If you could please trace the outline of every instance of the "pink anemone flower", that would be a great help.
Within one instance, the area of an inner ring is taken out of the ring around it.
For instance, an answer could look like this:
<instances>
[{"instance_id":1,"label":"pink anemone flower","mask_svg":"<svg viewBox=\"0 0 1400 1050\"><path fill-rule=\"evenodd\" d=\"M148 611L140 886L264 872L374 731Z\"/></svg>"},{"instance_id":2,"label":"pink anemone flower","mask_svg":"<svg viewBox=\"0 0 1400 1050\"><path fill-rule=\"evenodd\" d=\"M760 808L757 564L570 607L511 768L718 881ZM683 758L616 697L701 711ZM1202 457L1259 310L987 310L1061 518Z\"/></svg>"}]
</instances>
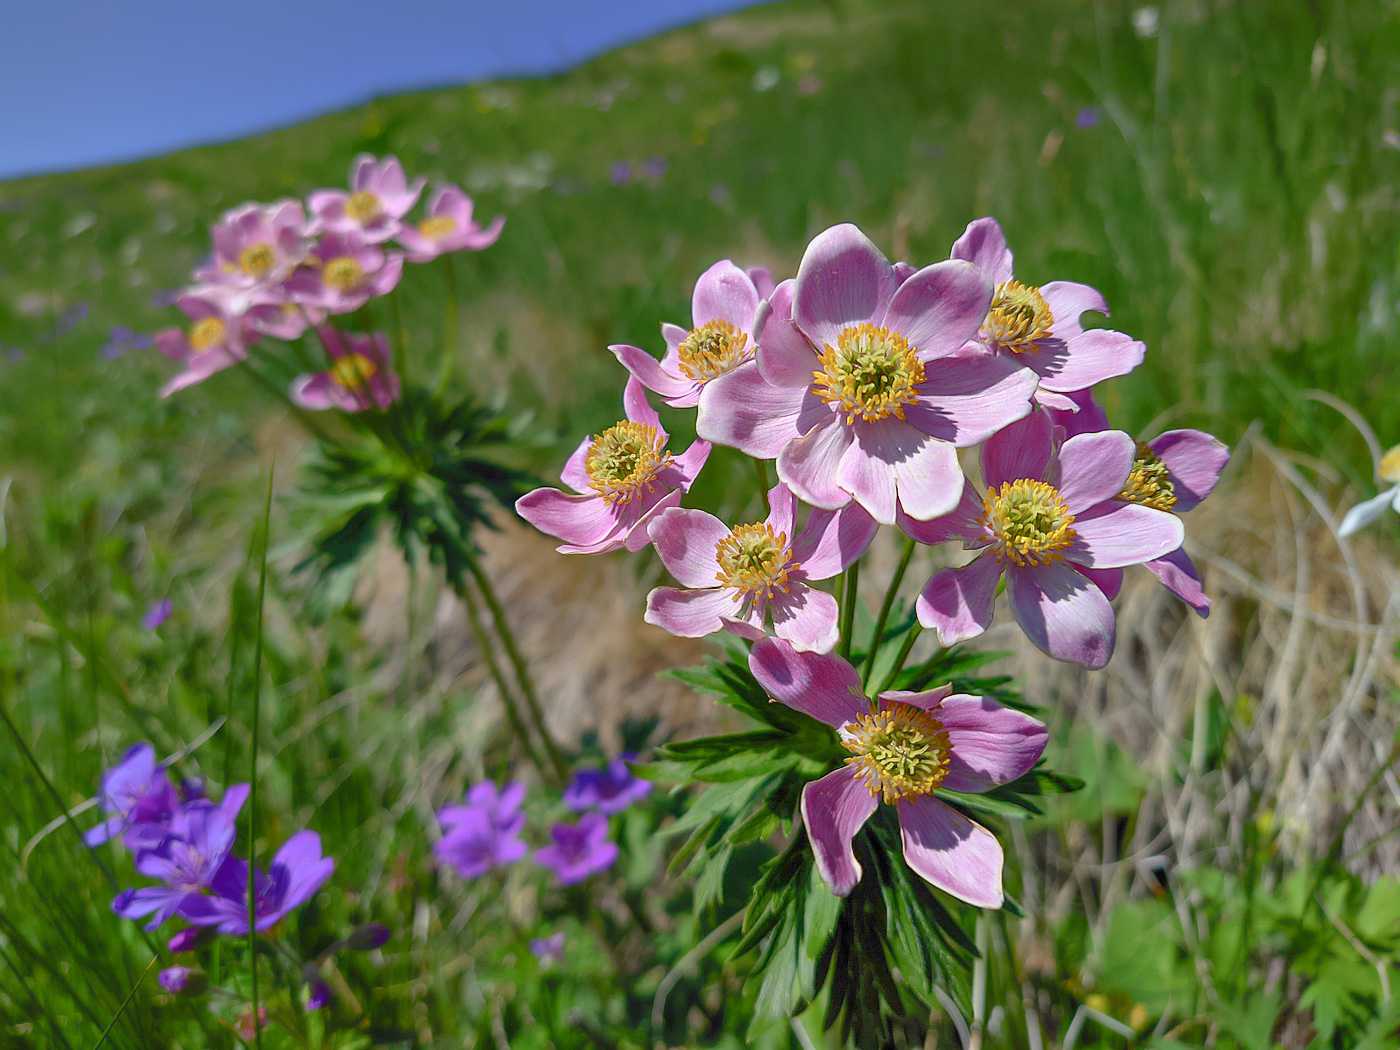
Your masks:
<instances>
[{"instance_id":1,"label":"pink anemone flower","mask_svg":"<svg viewBox=\"0 0 1400 1050\"><path fill-rule=\"evenodd\" d=\"M211 265L196 272L195 279L210 284L244 289L269 287L282 282L305 257L307 249L307 227L305 213L300 201L284 200L271 205L249 202L227 212L211 230L214 251Z\"/></svg>"},{"instance_id":2,"label":"pink anemone flower","mask_svg":"<svg viewBox=\"0 0 1400 1050\"><path fill-rule=\"evenodd\" d=\"M1184 536L1181 520L1167 511L1119 500L1132 470L1136 443L1120 430L1075 436L1055 448L1055 430L1046 412L1040 411L991 438L981 450L982 475L989 491L982 497L967 483L956 511L928 523L901 518L899 527L919 542L931 544L959 538L980 554L964 567L937 571L924 587L915 605L920 624L936 628L945 646L979 635L991 624L997 584L1003 575L1014 616L1030 640L1051 657L1093 668L1103 668L1113 651L1116 627L1112 606L1098 583L1102 572L1157 559L1180 547Z\"/></svg>"},{"instance_id":3,"label":"pink anemone flower","mask_svg":"<svg viewBox=\"0 0 1400 1050\"><path fill-rule=\"evenodd\" d=\"M627 418L596 436L585 439L567 461L560 477L575 493L549 488L535 489L515 502L519 515L544 533L565 541L557 550L567 554L598 554L623 549L637 553L650 543L647 530L652 519L663 511L679 505L682 493L687 492L711 451L710 443L697 439L684 453L674 457L665 449L669 439L640 382L632 378L626 386L623 400Z\"/></svg>"},{"instance_id":4,"label":"pink anemone flower","mask_svg":"<svg viewBox=\"0 0 1400 1050\"><path fill-rule=\"evenodd\" d=\"M390 155L380 162L370 154L360 154L351 166L350 190L323 190L312 193L308 201L319 231L360 234L367 243L377 243L390 239L399 233L402 219L417 203L425 184L423 178L408 184L402 165L396 157Z\"/></svg>"},{"instance_id":5,"label":"pink anemone flower","mask_svg":"<svg viewBox=\"0 0 1400 1050\"><path fill-rule=\"evenodd\" d=\"M407 249L406 259L414 263L426 263L445 253L464 250L479 251L495 243L504 227L504 216L497 215L487 228L473 221L473 201L457 186L444 186L435 191L427 206L427 217L417 225L403 224L395 235L397 241Z\"/></svg>"},{"instance_id":6,"label":"pink anemone flower","mask_svg":"<svg viewBox=\"0 0 1400 1050\"><path fill-rule=\"evenodd\" d=\"M176 303L193 323L188 329L170 328L157 332L154 338L156 345L164 355L182 365L182 370L159 390L160 397L167 397L175 392L201 382L218 372L246 359L249 346L258 341L258 334L250 329L238 307L237 297L230 297L217 287L201 286L181 294Z\"/></svg>"},{"instance_id":7,"label":"pink anemone flower","mask_svg":"<svg viewBox=\"0 0 1400 1050\"><path fill-rule=\"evenodd\" d=\"M355 413L371 408L385 410L400 397L400 380L392 370L392 354L386 337L382 334L362 335L346 333L325 325L316 331L332 364L327 371L298 377L291 385L290 394L294 403L309 410L338 409L345 412Z\"/></svg>"},{"instance_id":8,"label":"pink anemone flower","mask_svg":"<svg viewBox=\"0 0 1400 1050\"><path fill-rule=\"evenodd\" d=\"M953 246L951 257L974 263L996 284L992 303L975 339L996 354L1012 358L1037 374L1036 402L1046 407L1074 411L1075 403L1065 395L1085 389L1105 379L1128 374L1144 360L1146 345L1121 332L1097 329L1085 331L1079 321L1086 310L1108 315L1107 302L1095 288L1075 282L1057 281L1033 288L1013 279L1013 257L998 221L989 217L973 221Z\"/></svg>"},{"instance_id":9,"label":"pink anemone flower","mask_svg":"<svg viewBox=\"0 0 1400 1050\"><path fill-rule=\"evenodd\" d=\"M297 270L286 282L288 296L293 301L334 314L352 313L373 298L385 295L397 285L402 275L403 257L397 252L386 253L382 248L364 241L357 232L326 233L311 252L305 265Z\"/></svg>"},{"instance_id":10,"label":"pink anemone flower","mask_svg":"<svg viewBox=\"0 0 1400 1050\"><path fill-rule=\"evenodd\" d=\"M1165 432L1150 441L1137 443L1131 475L1117 499L1181 515L1192 509L1212 493L1229 458L1230 448L1211 435L1193 428ZM1166 587L1203 618L1208 617L1211 603L1203 588L1197 568L1182 547L1143 564ZM1079 411L1053 411L1050 418L1070 435L1109 430L1107 415L1087 391L1073 395ZM1096 582L1109 598L1115 597L1121 585L1122 569L1106 569L1096 574Z\"/></svg>"},{"instance_id":11,"label":"pink anemone flower","mask_svg":"<svg viewBox=\"0 0 1400 1050\"><path fill-rule=\"evenodd\" d=\"M801 651L830 652L838 640L838 605L833 595L809 586L809 582L832 578L864 554L879 526L861 507L851 504L839 511L812 510L800 534L796 529L797 501L788 487L780 483L769 491L770 512L765 522L730 527L704 511L673 508L654 518L648 533L662 562L683 588L659 587L649 593L645 621L681 637L700 637L725 629L747 639L763 638L765 621L772 620L776 634Z\"/></svg>"},{"instance_id":12,"label":"pink anemone flower","mask_svg":"<svg viewBox=\"0 0 1400 1050\"><path fill-rule=\"evenodd\" d=\"M819 873L836 895L847 896L863 875L851 842L882 800L896 806L906 863L930 884L976 907L999 908L1003 901L1003 851L995 835L937 796L943 791L977 795L1027 774L1041 757L1047 742L1046 726L1030 716L980 696L953 694L951 685L924 692L885 691L872 703L864 694L858 672L840 656L798 652L781 640L765 639L755 643L748 662L756 680L773 698L836 729L841 745L852 754L842 767L805 786L799 804Z\"/></svg>"},{"instance_id":13,"label":"pink anemone flower","mask_svg":"<svg viewBox=\"0 0 1400 1050\"><path fill-rule=\"evenodd\" d=\"M691 408L700 402L704 388L715 379L753 359L774 287L767 268L742 270L729 260L721 260L702 273L692 293L692 330L664 323L661 330L668 349L660 362L640 348L622 343L608 347L629 372L673 408Z\"/></svg>"},{"instance_id":14,"label":"pink anemone flower","mask_svg":"<svg viewBox=\"0 0 1400 1050\"><path fill-rule=\"evenodd\" d=\"M756 359L715 380L699 409L697 428L701 436L760 458L776 458L778 475L805 503L834 510L855 499L881 524L893 524L897 508L916 520L932 519L956 507L963 478L955 449L978 443L1030 411L1036 376L1016 362L965 348L986 315L993 288L975 266L959 261L942 262L908 274L907 267L893 267L856 226L840 224L817 236L806 249L796 280L776 288Z\"/></svg>"}]
</instances>

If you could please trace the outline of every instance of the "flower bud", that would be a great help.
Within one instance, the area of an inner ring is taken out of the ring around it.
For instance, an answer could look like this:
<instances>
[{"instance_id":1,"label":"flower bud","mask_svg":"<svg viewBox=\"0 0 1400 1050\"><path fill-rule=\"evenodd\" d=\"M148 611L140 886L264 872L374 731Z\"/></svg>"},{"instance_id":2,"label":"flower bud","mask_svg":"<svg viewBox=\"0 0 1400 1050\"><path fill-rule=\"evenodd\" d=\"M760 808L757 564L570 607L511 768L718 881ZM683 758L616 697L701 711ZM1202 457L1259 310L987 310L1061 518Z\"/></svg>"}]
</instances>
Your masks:
<instances>
[{"instance_id":1,"label":"flower bud","mask_svg":"<svg viewBox=\"0 0 1400 1050\"><path fill-rule=\"evenodd\" d=\"M182 966L174 966L161 971L157 979L165 990L176 995L191 997L202 995L208 988L207 976L201 971Z\"/></svg>"},{"instance_id":2,"label":"flower bud","mask_svg":"<svg viewBox=\"0 0 1400 1050\"><path fill-rule=\"evenodd\" d=\"M346 939L346 945L353 950L360 951L369 951L383 946L391 938L391 931L385 924L371 923L356 928Z\"/></svg>"},{"instance_id":3,"label":"flower bud","mask_svg":"<svg viewBox=\"0 0 1400 1050\"><path fill-rule=\"evenodd\" d=\"M213 941L217 935L216 930L212 927L189 927L172 936L167 945L169 951L176 953L193 951Z\"/></svg>"}]
</instances>

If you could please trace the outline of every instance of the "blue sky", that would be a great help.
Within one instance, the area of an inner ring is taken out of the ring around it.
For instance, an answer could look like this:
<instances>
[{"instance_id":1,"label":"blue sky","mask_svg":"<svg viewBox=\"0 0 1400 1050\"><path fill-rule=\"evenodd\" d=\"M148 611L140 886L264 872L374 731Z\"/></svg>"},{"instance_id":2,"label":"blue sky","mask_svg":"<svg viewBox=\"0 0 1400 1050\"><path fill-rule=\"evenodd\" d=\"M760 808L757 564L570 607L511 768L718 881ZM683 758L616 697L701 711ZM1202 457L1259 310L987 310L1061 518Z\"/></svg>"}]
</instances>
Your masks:
<instances>
[{"instance_id":1,"label":"blue sky","mask_svg":"<svg viewBox=\"0 0 1400 1050\"><path fill-rule=\"evenodd\" d=\"M710 15L751 5L752 0L266 0L30 0L7 5L0 41L0 179L113 162L167 152L187 145L235 138L355 104L377 94L512 75L540 74L571 67L598 53Z\"/></svg>"}]
</instances>

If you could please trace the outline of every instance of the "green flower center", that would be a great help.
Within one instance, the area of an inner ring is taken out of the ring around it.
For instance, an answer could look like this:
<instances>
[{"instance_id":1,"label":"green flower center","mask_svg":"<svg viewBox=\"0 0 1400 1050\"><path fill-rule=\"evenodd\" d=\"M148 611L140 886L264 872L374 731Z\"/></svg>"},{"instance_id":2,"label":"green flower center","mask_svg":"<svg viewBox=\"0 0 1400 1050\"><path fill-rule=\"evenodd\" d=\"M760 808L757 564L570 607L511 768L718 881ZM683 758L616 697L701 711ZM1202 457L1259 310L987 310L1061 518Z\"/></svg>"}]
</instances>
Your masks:
<instances>
[{"instance_id":1,"label":"green flower center","mask_svg":"<svg viewBox=\"0 0 1400 1050\"><path fill-rule=\"evenodd\" d=\"M423 236L435 241L440 241L446 238L456 231L457 225L453 219L445 216L436 216L425 220L418 225L418 229Z\"/></svg>"},{"instance_id":2,"label":"green flower center","mask_svg":"<svg viewBox=\"0 0 1400 1050\"><path fill-rule=\"evenodd\" d=\"M190 329L189 336L190 343L196 351L203 351L220 344L224 341L227 329L224 320L212 316L201 319Z\"/></svg>"},{"instance_id":3,"label":"green flower center","mask_svg":"<svg viewBox=\"0 0 1400 1050\"><path fill-rule=\"evenodd\" d=\"M1124 501L1170 512L1175 506L1176 498L1167 467L1151 448L1143 443L1138 443L1132 469L1124 488L1118 498Z\"/></svg>"},{"instance_id":4,"label":"green flower center","mask_svg":"<svg viewBox=\"0 0 1400 1050\"><path fill-rule=\"evenodd\" d=\"M345 212L347 216L356 222L362 224L367 223L379 217L382 210L378 196L368 192L360 191L351 195L348 199L345 206Z\"/></svg>"},{"instance_id":5,"label":"green flower center","mask_svg":"<svg viewBox=\"0 0 1400 1050\"><path fill-rule=\"evenodd\" d=\"M1058 491L1048 483L1027 479L1018 479L991 490L984 496L982 523L995 535L993 550L998 558L1005 557L1020 566L1049 564L1061 558L1060 552L1071 544L1077 534L1071 527L1074 520Z\"/></svg>"},{"instance_id":6,"label":"green flower center","mask_svg":"<svg viewBox=\"0 0 1400 1050\"><path fill-rule=\"evenodd\" d=\"M925 378L924 366L903 336L886 328L864 323L843 329L838 335L836 348L826 345L818 360L822 369L813 373L814 387L818 395L829 404L837 405L850 422L858 417L868 422L895 416L903 421L905 407L918 399L917 387Z\"/></svg>"},{"instance_id":7,"label":"green flower center","mask_svg":"<svg viewBox=\"0 0 1400 1050\"><path fill-rule=\"evenodd\" d=\"M1015 354L1035 349L1034 343L1048 335L1053 323L1052 313L1038 288L1024 285L1014 280L1009 280L997 286L988 314L981 328L981 338Z\"/></svg>"},{"instance_id":8,"label":"green flower center","mask_svg":"<svg viewBox=\"0 0 1400 1050\"><path fill-rule=\"evenodd\" d=\"M647 488L670 459L658 428L638 422L623 421L595 437L585 457L585 470L589 477L590 486L609 504L629 502Z\"/></svg>"},{"instance_id":9,"label":"green flower center","mask_svg":"<svg viewBox=\"0 0 1400 1050\"><path fill-rule=\"evenodd\" d=\"M255 278L261 278L267 275L275 265L276 255L272 246L264 242L260 242L244 248L239 257L239 266L245 275Z\"/></svg>"},{"instance_id":10,"label":"green flower center","mask_svg":"<svg viewBox=\"0 0 1400 1050\"><path fill-rule=\"evenodd\" d=\"M349 353L335 360L330 370L333 380L344 389L355 392L360 389L379 371L376 363L364 355L357 353Z\"/></svg>"},{"instance_id":11,"label":"green flower center","mask_svg":"<svg viewBox=\"0 0 1400 1050\"><path fill-rule=\"evenodd\" d=\"M324 266L323 277L326 284L343 293L356 289L364 279L365 273L360 263L353 256L341 256L330 259Z\"/></svg>"},{"instance_id":12,"label":"green flower center","mask_svg":"<svg viewBox=\"0 0 1400 1050\"><path fill-rule=\"evenodd\" d=\"M843 746L854 754L845 763L857 766L857 777L864 780L873 797L881 797L888 804L905 797L928 795L939 785L947 774L951 744L946 730L932 713L906 703L894 702L884 710L863 715L857 722L846 727L842 740Z\"/></svg>"},{"instance_id":13,"label":"green flower center","mask_svg":"<svg viewBox=\"0 0 1400 1050\"><path fill-rule=\"evenodd\" d=\"M774 533L767 523L738 525L717 544L716 555L720 568L716 578L722 586L743 591L750 597L772 598L775 592L788 593L788 576L800 566L789 558L786 533Z\"/></svg>"},{"instance_id":14,"label":"green flower center","mask_svg":"<svg viewBox=\"0 0 1400 1050\"><path fill-rule=\"evenodd\" d=\"M703 383L731 371L751 355L746 334L739 331L727 321L716 318L691 331L678 348L678 362L681 372L688 378Z\"/></svg>"}]
</instances>

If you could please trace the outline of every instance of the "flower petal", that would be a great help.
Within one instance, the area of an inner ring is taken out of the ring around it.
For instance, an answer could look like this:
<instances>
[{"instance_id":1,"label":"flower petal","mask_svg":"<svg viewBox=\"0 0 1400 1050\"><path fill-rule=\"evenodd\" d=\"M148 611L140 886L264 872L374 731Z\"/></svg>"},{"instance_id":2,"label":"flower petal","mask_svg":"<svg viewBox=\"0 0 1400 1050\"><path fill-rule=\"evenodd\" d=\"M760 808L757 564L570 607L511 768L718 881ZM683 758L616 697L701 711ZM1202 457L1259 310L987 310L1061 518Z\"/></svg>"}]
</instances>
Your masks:
<instances>
[{"instance_id":1,"label":"flower petal","mask_svg":"<svg viewBox=\"0 0 1400 1050\"><path fill-rule=\"evenodd\" d=\"M790 547L795 537L795 520L797 501L789 488L781 482L768 490L767 497L770 510L765 522L773 532L787 535Z\"/></svg>"},{"instance_id":2,"label":"flower petal","mask_svg":"<svg viewBox=\"0 0 1400 1050\"><path fill-rule=\"evenodd\" d=\"M1082 333L1067 341L1055 337L1042 341L1037 348L1023 355L1025 364L1039 373L1041 386L1046 390L1065 393L1083 390L1109 378L1126 375L1143 362L1146 350L1146 344L1123 333L1104 329L1096 329Z\"/></svg>"},{"instance_id":3,"label":"flower petal","mask_svg":"<svg viewBox=\"0 0 1400 1050\"><path fill-rule=\"evenodd\" d=\"M1208 496L1215 486L1230 456L1229 448L1213 436L1198 430L1185 429L1165 432L1147 444L1161 458L1167 469L1176 499L1173 509L1176 513L1183 513L1193 508Z\"/></svg>"},{"instance_id":4,"label":"flower petal","mask_svg":"<svg viewBox=\"0 0 1400 1050\"><path fill-rule=\"evenodd\" d=\"M1106 300L1099 291L1087 285L1069 281L1054 281L1041 286L1039 290L1052 314L1052 333L1059 339L1068 341L1082 332L1081 317L1084 312L1093 311L1108 317L1109 311Z\"/></svg>"},{"instance_id":5,"label":"flower petal","mask_svg":"<svg viewBox=\"0 0 1400 1050\"><path fill-rule=\"evenodd\" d=\"M1158 558L1180 547L1184 539L1184 529L1180 518L1173 513L1135 504L1115 501L1095 506L1088 514L1078 516L1073 523L1075 538L1065 552L1065 557L1072 562L1092 568L1118 568Z\"/></svg>"},{"instance_id":6,"label":"flower petal","mask_svg":"<svg viewBox=\"0 0 1400 1050\"><path fill-rule=\"evenodd\" d=\"M678 507L681 499L681 491L669 491L660 496L652 505L639 508L637 503L631 503L629 513L635 512L637 516L636 521L628 529L624 545L629 552L636 553L646 548L650 543L649 529L651 521L667 510ZM573 553L571 551L560 548L561 553ZM658 488L657 492L663 491Z\"/></svg>"},{"instance_id":7,"label":"flower petal","mask_svg":"<svg viewBox=\"0 0 1400 1050\"><path fill-rule=\"evenodd\" d=\"M570 494L549 488L539 488L521 497L516 502L516 511L525 520L543 532L562 540L567 544L585 546L598 542L610 533L620 521L616 505L610 505L599 496Z\"/></svg>"},{"instance_id":8,"label":"flower petal","mask_svg":"<svg viewBox=\"0 0 1400 1050\"><path fill-rule=\"evenodd\" d=\"M804 335L792 322L792 298L795 282L790 278L778 286L771 299L771 309L758 336L759 348L757 354L759 367L765 379L774 386L808 387L818 366L818 356Z\"/></svg>"},{"instance_id":9,"label":"flower petal","mask_svg":"<svg viewBox=\"0 0 1400 1050\"><path fill-rule=\"evenodd\" d=\"M666 399L681 397L693 391L694 381L674 376L666 372L655 358L640 348L624 344L616 344L608 347L632 376L639 380L645 387Z\"/></svg>"},{"instance_id":10,"label":"flower petal","mask_svg":"<svg viewBox=\"0 0 1400 1050\"><path fill-rule=\"evenodd\" d=\"M995 218L985 217L971 222L952 247L951 258L970 262L982 269L994 284L999 284L1011 279L1013 272L1013 256L1008 247L1004 233Z\"/></svg>"},{"instance_id":11,"label":"flower petal","mask_svg":"<svg viewBox=\"0 0 1400 1050\"><path fill-rule=\"evenodd\" d=\"M714 516L700 510L671 508L653 518L648 527L648 536L667 570L681 586L689 588L712 588L716 586L719 567L716 554L718 544L730 535L731 529Z\"/></svg>"},{"instance_id":12,"label":"flower petal","mask_svg":"<svg viewBox=\"0 0 1400 1050\"><path fill-rule=\"evenodd\" d=\"M1341 521L1338 532L1341 537L1348 537L1378 519L1389 509L1393 500L1400 504L1400 487L1382 492L1375 497L1354 506L1348 511Z\"/></svg>"},{"instance_id":13,"label":"flower petal","mask_svg":"<svg viewBox=\"0 0 1400 1050\"><path fill-rule=\"evenodd\" d=\"M918 430L961 447L978 444L1032 412L1031 398L1036 389L1037 375L1009 356L979 356L943 358L925 363L925 380L919 387L920 400L906 408L906 420Z\"/></svg>"},{"instance_id":14,"label":"flower petal","mask_svg":"<svg viewBox=\"0 0 1400 1050\"><path fill-rule=\"evenodd\" d=\"M726 589L685 590L669 587L658 587L649 592L644 621L679 637L698 638L717 632L724 628L724 618L735 614L737 606L733 593Z\"/></svg>"},{"instance_id":15,"label":"flower petal","mask_svg":"<svg viewBox=\"0 0 1400 1050\"><path fill-rule=\"evenodd\" d=\"M765 381L756 362L750 361L706 384L705 395L700 402L697 418L697 433L706 440L734 448L760 459L774 459L791 443L799 438L798 418L806 392L805 387L776 387Z\"/></svg>"},{"instance_id":16,"label":"flower petal","mask_svg":"<svg viewBox=\"0 0 1400 1050\"><path fill-rule=\"evenodd\" d=\"M726 320L741 332L748 333L761 298L748 272L740 269L730 260L721 260L705 271L696 282L692 298L692 321L697 328L712 320Z\"/></svg>"},{"instance_id":17,"label":"flower petal","mask_svg":"<svg viewBox=\"0 0 1400 1050\"><path fill-rule=\"evenodd\" d=\"M1097 586L1111 602L1117 596L1121 590L1124 576L1124 570L1120 568L1116 569L1095 569L1075 564L1074 568Z\"/></svg>"},{"instance_id":18,"label":"flower petal","mask_svg":"<svg viewBox=\"0 0 1400 1050\"><path fill-rule=\"evenodd\" d=\"M982 447L980 457L984 483L990 489L1018 479L1042 480L1046 478L1053 454L1053 426L1047 413L1040 411L1034 411L1022 419L991 436Z\"/></svg>"},{"instance_id":19,"label":"flower petal","mask_svg":"<svg viewBox=\"0 0 1400 1050\"><path fill-rule=\"evenodd\" d=\"M847 896L862 878L862 869L854 854L852 843L855 835L876 809L878 803L865 784L855 776L855 766L847 765L804 787L801 798L801 811L818 871L833 893L839 896Z\"/></svg>"},{"instance_id":20,"label":"flower petal","mask_svg":"<svg viewBox=\"0 0 1400 1050\"><path fill-rule=\"evenodd\" d=\"M1113 650L1116 637L1116 623L1111 605L1094 584L1063 561L1031 568L1011 565L1006 569L1007 591L1015 617L1029 639L1050 657L1095 669L1105 666Z\"/></svg>"},{"instance_id":21,"label":"flower petal","mask_svg":"<svg viewBox=\"0 0 1400 1050\"><path fill-rule=\"evenodd\" d=\"M629 420L657 428L663 440L669 436L661 425L659 416L646 397L645 387L634 377L629 377L624 392L623 401L626 415Z\"/></svg>"},{"instance_id":22,"label":"flower petal","mask_svg":"<svg viewBox=\"0 0 1400 1050\"><path fill-rule=\"evenodd\" d=\"M864 553L878 531L880 525L858 504L852 503L838 511L815 509L810 511L802 531L791 544L792 558L798 562L805 577L810 580L827 579L845 570Z\"/></svg>"},{"instance_id":23,"label":"flower petal","mask_svg":"<svg viewBox=\"0 0 1400 1050\"><path fill-rule=\"evenodd\" d=\"M905 861L930 884L976 907L999 908L1003 901L1002 881L1003 851L995 837L985 828L930 795L901 798L897 806L901 828Z\"/></svg>"},{"instance_id":24,"label":"flower petal","mask_svg":"<svg viewBox=\"0 0 1400 1050\"><path fill-rule=\"evenodd\" d=\"M577 492L584 494L591 494L590 479L586 470L586 460L593 443L593 437L586 437L569 457L561 472L561 480Z\"/></svg>"},{"instance_id":25,"label":"flower petal","mask_svg":"<svg viewBox=\"0 0 1400 1050\"><path fill-rule=\"evenodd\" d=\"M1131 471L1136 448L1135 442L1123 431L1105 431L1071 437L1061 446L1058 459L1058 489L1069 513L1077 515L1085 510L1117 495L1122 491Z\"/></svg>"},{"instance_id":26,"label":"flower petal","mask_svg":"<svg viewBox=\"0 0 1400 1050\"><path fill-rule=\"evenodd\" d=\"M685 452L672 458L668 465L657 474L657 482L668 487L676 488L683 492L689 491L691 485L705 464L712 449L711 442L703 440L695 440Z\"/></svg>"},{"instance_id":27,"label":"flower petal","mask_svg":"<svg viewBox=\"0 0 1400 1050\"><path fill-rule=\"evenodd\" d=\"M832 594L798 583L786 594L773 598L768 611L776 634L799 652L830 653L839 639L838 617L839 605Z\"/></svg>"},{"instance_id":28,"label":"flower petal","mask_svg":"<svg viewBox=\"0 0 1400 1050\"><path fill-rule=\"evenodd\" d=\"M896 514L896 524L905 534L923 544L934 545L956 539L971 541L983 539L988 533L981 519L983 504L972 484L964 479L958 505L949 513L924 521L917 520L902 512Z\"/></svg>"},{"instance_id":29,"label":"flower petal","mask_svg":"<svg viewBox=\"0 0 1400 1050\"><path fill-rule=\"evenodd\" d=\"M849 223L828 228L810 242L800 264L793 294L793 320L814 346L836 345L839 334L844 328L881 319L894 291L894 273L887 259L858 228Z\"/></svg>"},{"instance_id":30,"label":"flower petal","mask_svg":"<svg viewBox=\"0 0 1400 1050\"><path fill-rule=\"evenodd\" d=\"M916 601L916 610L919 621L924 627L936 629L942 645L949 646L982 634L991 624L997 584L1001 576L1001 569L994 556L984 555L959 568L940 570L929 579Z\"/></svg>"},{"instance_id":31,"label":"flower petal","mask_svg":"<svg viewBox=\"0 0 1400 1050\"><path fill-rule=\"evenodd\" d=\"M838 727L869 712L869 702L864 694L859 675L849 662L837 655L799 652L786 641L766 637L754 644L749 657L750 669L760 686L775 699L828 725Z\"/></svg>"},{"instance_id":32,"label":"flower petal","mask_svg":"<svg viewBox=\"0 0 1400 1050\"><path fill-rule=\"evenodd\" d=\"M880 524L894 524L898 500L897 465L917 454L923 445L933 441L894 418L870 422L859 421L847 428L855 438L843 455L836 474L837 483ZM948 509L955 505L949 493Z\"/></svg>"},{"instance_id":33,"label":"flower petal","mask_svg":"<svg viewBox=\"0 0 1400 1050\"><path fill-rule=\"evenodd\" d=\"M958 260L949 260L924 267L904 281L894 294L883 321L884 326L903 335L915 350L921 360L929 361L953 354L976 335L991 306L993 282L973 264Z\"/></svg>"},{"instance_id":34,"label":"flower petal","mask_svg":"<svg viewBox=\"0 0 1400 1050\"><path fill-rule=\"evenodd\" d=\"M1014 781L1030 770L1040 758L1048 741L1047 727L1032 716L997 703L986 697L959 694L946 698L937 710L937 717L948 734L951 747L948 772L940 786L948 790L967 793L982 793L998 785Z\"/></svg>"},{"instance_id":35,"label":"flower petal","mask_svg":"<svg viewBox=\"0 0 1400 1050\"><path fill-rule=\"evenodd\" d=\"M1165 586L1204 618L1208 617L1211 602L1204 591L1197 571L1192 561L1183 549L1179 549L1162 557L1145 563L1145 567L1155 575Z\"/></svg>"},{"instance_id":36,"label":"flower petal","mask_svg":"<svg viewBox=\"0 0 1400 1050\"><path fill-rule=\"evenodd\" d=\"M843 456L853 442L850 429L833 416L818 424L800 438L787 444L777 456L777 474L804 502L819 508L836 510L850 502L851 494L839 485L837 478Z\"/></svg>"}]
</instances>

